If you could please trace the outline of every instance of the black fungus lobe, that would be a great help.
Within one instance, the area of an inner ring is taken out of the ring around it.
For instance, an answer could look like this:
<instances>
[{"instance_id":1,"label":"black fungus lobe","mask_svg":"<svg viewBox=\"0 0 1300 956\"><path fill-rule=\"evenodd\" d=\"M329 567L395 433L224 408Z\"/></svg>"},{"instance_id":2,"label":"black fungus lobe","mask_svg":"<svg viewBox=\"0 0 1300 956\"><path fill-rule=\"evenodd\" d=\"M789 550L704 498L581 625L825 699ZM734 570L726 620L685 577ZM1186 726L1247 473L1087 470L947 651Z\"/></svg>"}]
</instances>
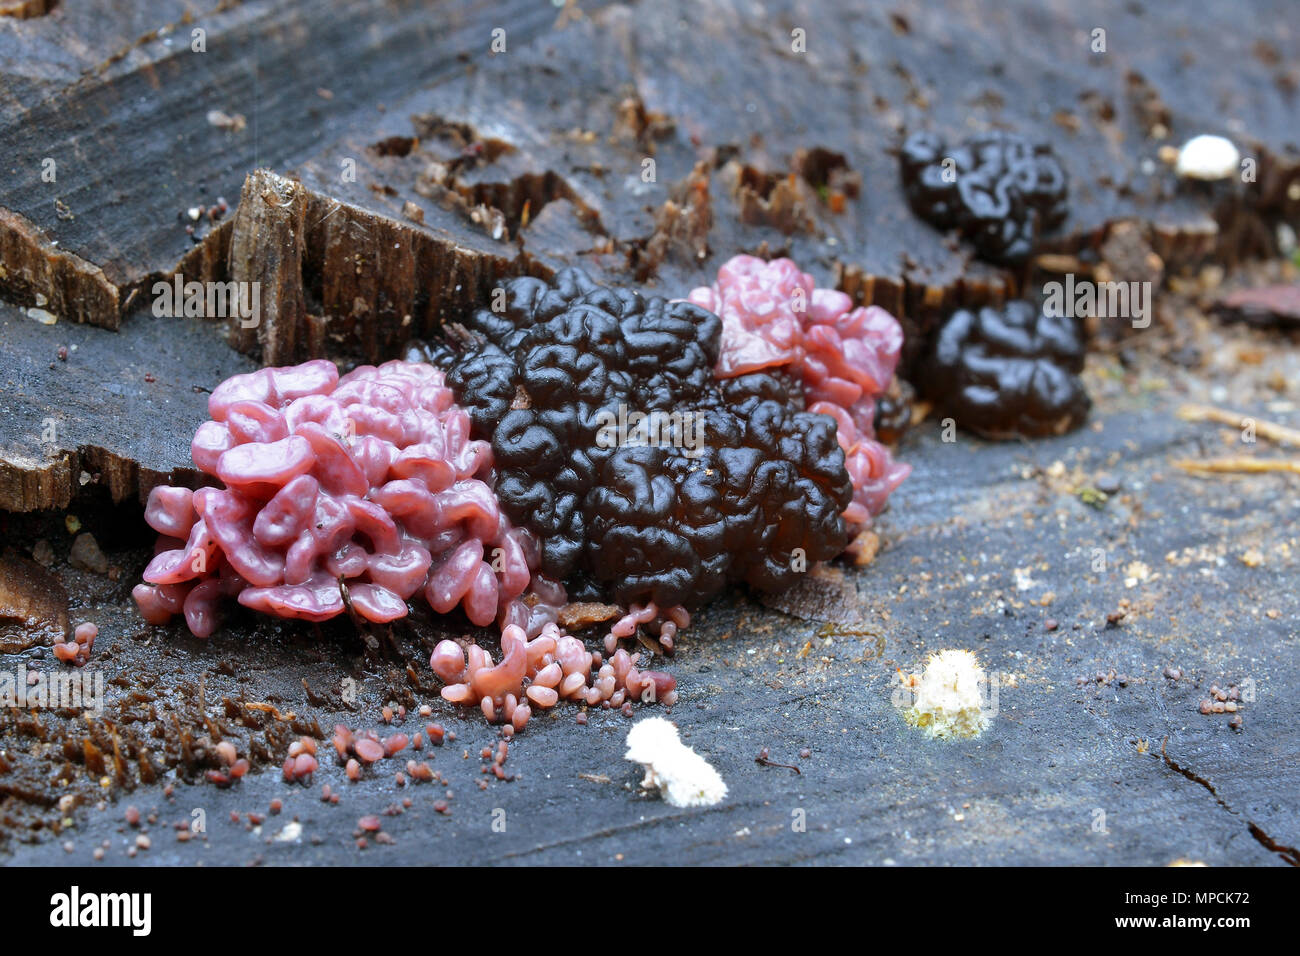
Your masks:
<instances>
[{"instance_id":1,"label":"black fungus lobe","mask_svg":"<svg viewBox=\"0 0 1300 956\"><path fill-rule=\"evenodd\" d=\"M942 139L930 132L917 132L904 141L900 156L902 179L908 201L915 213L941 229L958 228L987 260L1010 265L1022 262L1032 253L1041 235L1060 226L1068 215L1068 180L1063 168L1049 145L1037 145L1012 134L999 132L972 138L948 153Z\"/></svg>"},{"instance_id":2,"label":"black fungus lobe","mask_svg":"<svg viewBox=\"0 0 1300 956\"><path fill-rule=\"evenodd\" d=\"M919 387L943 415L952 417L958 425L988 438L1035 437L1062 434L1082 424L1092 404L1078 375L1084 366L1085 348L1076 321L1068 316L1047 316L1027 301L1015 300L1000 309L960 310L953 313L940 330L933 348L920 368Z\"/></svg>"},{"instance_id":3,"label":"black fungus lobe","mask_svg":"<svg viewBox=\"0 0 1300 956\"><path fill-rule=\"evenodd\" d=\"M720 346L721 320L699 306L598 285L579 269L559 271L551 283L527 276L505 282L504 310L479 310L448 342L414 343L407 356L441 365L459 404L468 409L476 436L492 441L497 474L496 493L510 519L540 538L544 574L583 583L585 594L599 590L623 604L653 600L661 606L698 604L730 582L741 581L762 589L786 588L805 568L842 552L847 536L842 514L853 494L832 418L803 411L802 388L784 373L757 373L719 382L713 374ZM658 429L638 437L633 413L657 420Z\"/></svg>"}]
</instances>

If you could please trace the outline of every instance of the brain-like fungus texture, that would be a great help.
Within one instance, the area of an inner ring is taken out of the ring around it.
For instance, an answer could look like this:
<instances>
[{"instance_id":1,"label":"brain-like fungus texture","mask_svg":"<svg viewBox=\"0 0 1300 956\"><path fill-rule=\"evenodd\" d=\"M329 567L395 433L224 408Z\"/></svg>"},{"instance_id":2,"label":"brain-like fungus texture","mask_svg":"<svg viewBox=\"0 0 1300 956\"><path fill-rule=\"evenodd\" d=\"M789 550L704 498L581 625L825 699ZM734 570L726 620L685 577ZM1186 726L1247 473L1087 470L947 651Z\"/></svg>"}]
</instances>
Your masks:
<instances>
[{"instance_id":1,"label":"brain-like fungus texture","mask_svg":"<svg viewBox=\"0 0 1300 956\"><path fill-rule=\"evenodd\" d=\"M1049 146L1037 145L1015 135L1000 132L974 137L948 152L942 139L930 132L917 132L906 138L900 154L902 179L906 196L915 213L940 229L958 228L985 259L1001 264L1021 263L1033 251L1041 235L1060 226L1068 215L1068 181L1065 171Z\"/></svg>"},{"instance_id":2,"label":"brain-like fungus texture","mask_svg":"<svg viewBox=\"0 0 1300 956\"><path fill-rule=\"evenodd\" d=\"M867 526L884 508L888 497L910 472L910 467L894 460L888 448L875 438L876 406L893 381L904 336L900 324L881 307L855 308L844 292L816 287L811 275L801 272L789 258L767 262L751 256L736 256L721 268L714 285L693 290L689 301L718 313L724 325L716 374L739 381L756 373L787 376L802 387L801 401L809 412L830 416L836 423L836 437L842 449L854 494L843 515L851 532Z\"/></svg>"},{"instance_id":3,"label":"brain-like fungus texture","mask_svg":"<svg viewBox=\"0 0 1300 956\"><path fill-rule=\"evenodd\" d=\"M192 633L206 637L214 631L222 598L233 597L247 607L274 615L321 621L351 610L368 621L387 622L408 614L406 601L419 593L442 614L460 605L473 623L485 626L499 617L521 623L527 613L518 600L528 588L537 547L527 533L510 525L490 488L491 447L472 437L469 413L455 406L442 372L431 365L398 361L360 368L340 378L333 363L319 359L294 367L264 369L226 380L209 396L210 417L196 432L191 452L197 468L221 481L224 487L155 487L149 497L145 519L160 535L157 552L133 593L145 618L158 624L182 612Z\"/></svg>"},{"instance_id":4,"label":"brain-like fungus texture","mask_svg":"<svg viewBox=\"0 0 1300 956\"><path fill-rule=\"evenodd\" d=\"M985 437L996 439L1058 435L1077 427L1086 419L1091 403L1078 374L1084 366L1085 348L1075 320L1067 316L1048 316L1028 302L1017 300L1000 309L960 310L952 314L940 330L932 352L922 366L919 385L941 413L952 417L959 425Z\"/></svg>"},{"instance_id":5,"label":"brain-like fungus texture","mask_svg":"<svg viewBox=\"0 0 1300 956\"><path fill-rule=\"evenodd\" d=\"M803 409L780 383L761 373L723 384L715 377L723 326L717 315L688 302L676 302L597 284L578 269L565 269L550 282L528 277L507 281L501 310L481 309L443 345L416 348L409 356L443 361L457 402L471 414L475 436L491 442L496 468L495 491L508 517L540 542L540 569L558 579L575 576L591 580L622 605L653 603L663 608L700 603L732 580L771 590L787 586L810 563L835 557L847 544L844 513L854 491L832 419Z\"/></svg>"}]
</instances>

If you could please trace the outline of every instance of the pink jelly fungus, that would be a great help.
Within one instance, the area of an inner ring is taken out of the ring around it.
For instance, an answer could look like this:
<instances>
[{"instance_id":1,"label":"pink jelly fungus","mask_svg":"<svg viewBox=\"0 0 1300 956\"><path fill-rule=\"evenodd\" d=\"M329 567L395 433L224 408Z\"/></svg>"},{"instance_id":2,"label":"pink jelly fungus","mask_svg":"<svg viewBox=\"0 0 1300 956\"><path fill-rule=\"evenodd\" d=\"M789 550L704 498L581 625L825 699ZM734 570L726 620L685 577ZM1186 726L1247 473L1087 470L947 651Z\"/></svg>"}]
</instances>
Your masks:
<instances>
[{"instance_id":1,"label":"pink jelly fungus","mask_svg":"<svg viewBox=\"0 0 1300 956\"><path fill-rule=\"evenodd\" d=\"M225 485L196 490L158 486L149 495L145 519L159 535L158 547L133 595L145 620L159 625L182 613L191 632L205 638L218 629L222 602L233 597L248 607L273 615L319 621L348 612L378 624L406 616L408 600L418 593L440 614L460 607L473 624L501 627L500 660L478 644L442 640L431 654L430 666L444 683L441 696L454 704L478 707L488 721L507 724L505 732L523 731L535 709L551 709L563 699L619 709L627 698L674 703L675 683L666 675L636 670L641 657L618 648L608 664L556 624L558 610L567 600L563 585L534 573L540 550L528 533L511 527L492 490L491 445L471 439L468 414L454 404L441 372L430 365L398 361L339 376L331 362L315 360L296 367L264 369L225 381L209 397L210 420L197 429L191 452L197 467ZM333 742L351 780L359 778L362 766L392 756L411 743L401 732L382 741L337 727ZM615 623L609 638L615 642L661 620L660 640L670 649L672 635L690 622L684 608L661 608L635 605ZM317 768L314 748L293 744L283 767L286 780L307 779ZM441 744L444 731L430 724L429 740ZM59 659L78 657L71 641Z\"/></svg>"},{"instance_id":2,"label":"pink jelly fungus","mask_svg":"<svg viewBox=\"0 0 1300 956\"><path fill-rule=\"evenodd\" d=\"M64 642L56 643L52 649L55 658L61 662L73 664L79 667L84 666L89 660L93 651L93 646L99 632L98 626L89 622L85 622L76 626L72 638Z\"/></svg>"},{"instance_id":3,"label":"pink jelly fungus","mask_svg":"<svg viewBox=\"0 0 1300 956\"><path fill-rule=\"evenodd\" d=\"M441 371L428 364L401 361L362 367L340 378L332 362L317 360L293 367L263 369L224 381L209 397L210 420L197 430L191 452L197 468L222 481L224 487L152 489L145 519L161 536L159 549L133 593L144 619L159 624L182 612L192 633L207 638L218 626L222 600L234 596L245 606L277 616L320 621L348 612L375 623L389 622L408 614L407 601L419 593L441 614L460 606L474 625L517 624L536 634L547 612L518 601L530 585L537 546L502 514L491 488L491 445L470 438L469 414L455 405ZM507 678L518 665L510 658Z\"/></svg>"},{"instance_id":4,"label":"pink jelly fungus","mask_svg":"<svg viewBox=\"0 0 1300 956\"><path fill-rule=\"evenodd\" d=\"M449 702L465 706L478 706L489 723L505 723L514 731L522 731L536 708L542 711L556 706L563 699L595 706L618 708L629 699L672 706L677 700L675 679L666 673L636 670L642 656L618 648L610 662L604 664L577 638L567 635L554 622L544 625L540 633L531 640L523 629L509 624L502 630L501 659L494 662L490 651L472 642L463 649L456 641L444 640L435 647L430 664L445 684L440 695ZM431 724L428 729L431 741L439 740ZM651 685L655 692L645 693Z\"/></svg>"},{"instance_id":5,"label":"pink jelly fungus","mask_svg":"<svg viewBox=\"0 0 1300 956\"><path fill-rule=\"evenodd\" d=\"M874 429L875 402L888 388L896 370L904 335L896 318L877 306L853 308L850 296L836 290L817 288L811 275L804 273L789 259L767 261L741 254L722 265L715 285L693 289L688 300L718 314L723 323L721 350L715 374L724 379L770 368L787 367L802 380L808 410L836 418L838 440L846 455L846 468L854 486L854 497L844 516L853 531L862 530L884 507L888 496L910 474L910 466L894 461L888 449L876 439Z\"/></svg>"}]
</instances>

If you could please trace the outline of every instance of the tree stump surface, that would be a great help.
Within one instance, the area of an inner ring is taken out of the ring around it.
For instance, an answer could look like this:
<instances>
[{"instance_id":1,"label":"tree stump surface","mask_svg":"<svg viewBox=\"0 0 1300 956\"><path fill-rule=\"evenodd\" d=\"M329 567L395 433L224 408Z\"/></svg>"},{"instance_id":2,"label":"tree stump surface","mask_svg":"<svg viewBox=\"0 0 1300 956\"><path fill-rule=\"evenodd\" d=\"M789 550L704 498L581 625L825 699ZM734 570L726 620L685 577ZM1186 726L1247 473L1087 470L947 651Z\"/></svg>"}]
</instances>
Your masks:
<instances>
[{"instance_id":1,"label":"tree stump surface","mask_svg":"<svg viewBox=\"0 0 1300 956\"><path fill-rule=\"evenodd\" d=\"M534 3L162 2L148 5L21 4L0 14L0 135L9 171L0 189L0 538L25 561L45 541L72 624L93 619L101 628L93 662L111 682L104 715L0 713L0 857L11 863L84 864L105 838L117 863L135 832L118 833L126 803L160 812L139 863L605 863L1280 864L1300 862L1300 769L1296 483L1287 475L1192 477L1171 461L1222 455L1233 430L1178 419L1181 402L1209 402L1295 427L1296 333L1213 321L1195 295L1168 299L1172 327L1132 336L1121 355L1093 355L1086 376L1097 406L1083 431L1034 444L946 443L929 423L907 436L898 454L915 467L877 527L884 546L868 568L841 568L816 601L727 595L699 614L670 665L682 694L671 716L732 788L722 806L686 812L636 793L640 770L622 759L628 720L597 710L579 727L572 707L536 718L512 744L504 781L480 791L478 752L497 732L440 700L426 661L433 642L471 629L417 612L385 639L338 621L317 631L236 613L209 642L141 622L128 595L149 557L140 504L158 482L196 483L188 446L212 387L233 373L322 354L346 364L394 357L405 339L458 319L503 277L579 265L604 278L682 296L735 253L789 254L820 281L901 314L913 359L944 310L1022 295L1042 272L991 267L911 214L900 192L896 150L905 131L928 127L954 140L995 127L1051 143L1071 174L1071 217L1041 252L1090 266L1133 233L1172 276L1276 251L1275 220L1298 221L1296 109L1300 36L1286 0L1164 8L1127 2L976 2L901 11L884 4L697 2L555 6ZM998 716L978 741L931 742L901 720L892 682L944 647L970 648L999 680ZM380 706L429 704L457 742L381 764L351 785L326 751L334 723L381 730ZM187 280L260 281L266 313L255 330L217 317L155 317L153 285L180 271ZM1177 184L1158 151L1201 132L1227 134L1258 167L1256 183L1204 190ZM235 739L256 769L230 790L204 783L203 737ZM304 733L322 738L321 767L309 789L285 785L277 768L289 741ZM1240 733L1198 707L1214 681L1251 687ZM393 771L429 756L455 793L449 815L431 808L445 787L393 783ZM356 818L410 796L413 808L382 820L395 845L355 848ZM70 564L71 516L104 547L107 576ZM54 669L48 649L15 643L0 619L4 668ZM60 774L80 801L75 832L53 833ZM195 806L206 811L207 840L174 841L166 832ZM286 806L251 833L229 813L263 813L274 796ZM1119 488L1102 502L1083 493L1105 472ZM111 779L109 810L96 811L101 776ZM802 773L754 762L761 748ZM303 832L268 844L297 813ZM343 795L338 807L319 801L322 782ZM344 676L358 684L355 704L339 696ZM491 54L494 28L505 28L506 52Z\"/></svg>"}]
</instances>

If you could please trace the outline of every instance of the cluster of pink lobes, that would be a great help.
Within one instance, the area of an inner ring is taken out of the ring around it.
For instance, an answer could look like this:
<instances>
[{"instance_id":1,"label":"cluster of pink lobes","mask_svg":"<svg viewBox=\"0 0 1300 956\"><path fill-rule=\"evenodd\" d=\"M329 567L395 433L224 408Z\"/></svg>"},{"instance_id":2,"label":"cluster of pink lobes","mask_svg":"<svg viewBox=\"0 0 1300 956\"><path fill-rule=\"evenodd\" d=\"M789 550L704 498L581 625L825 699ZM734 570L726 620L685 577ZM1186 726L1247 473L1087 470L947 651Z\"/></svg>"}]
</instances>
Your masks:
<instances>
[{"instance_id":1,"label":"cluster of pink lobes","mask_svg":"<svg viewBox=\"0 0 1300 956\"><path fill-rule=\"evenodd\" d=\"M225 485L198 489L158 486L149 495L145 520L161 535L155 555L133 593L145 619L159 624L182 612L192 633L205 637L216 629L221 599L235 597L245 606L276 616L321 621L351 610L369 621L387 622L408 614L407 600L420 591L436 612L448 613L459 604L475 625L517 623L540 631L522 600L537 561L536 542L506 519L491 488L491 445L471 439L469 414L454 404L441 371L428 364L401 361L362 367L340 378L332 362L317 359L295 367L269 368L231 378L216 388L209 399L210 420L199 427L191 446L195 466Z\"/></svg>"},{"instance_id":2,"label":"cluster of pink lobes","mask_svg":"<svg viewBox=\"0 0 1300 956\"><path fill-rule=\"evenodd\" d=\"M837 290L817 288L811 275L803 273L791 259L765 260L740 254L723 265L713 286L696 288L687 299L719 315L723 324L720 357L714 373L722 379L784 366L802 379L807 410L832 416L837 420L837 435L855 491L853 500L845 512L846 521L855 531L866 527L883 509L889 495L910 474L910 466L894 461L888 449L875 439L874 422L876 399L887 390L895 374L903 339L902 328L893 316L877 306L854 308L849 296Z\"/></svg>"},{"instance_id":3,"label":"cluster of pink lobes","mask_svg":"<svg viewBox=\"0 0 1300 956\"><path fill-rule=\"evenodd\" d=\"M549 709L564 700L586 703L589 707L626 708L635 700L645 703L659 702L671 707L677 701L676 680L665 672L639 671L640 655L618 648L608 661L588 650L580 639L566 634L554 623L547 623L531 641L523 628L509 624L502 629L500 661L494 662L489 652L473 642L466 647L450 639L441 641L431 654L430 666L445 685L440 696L456 705L479 706L489 723L509 722L515 730L522 730L535 709Z\"/></svg>"}]
</instances>

